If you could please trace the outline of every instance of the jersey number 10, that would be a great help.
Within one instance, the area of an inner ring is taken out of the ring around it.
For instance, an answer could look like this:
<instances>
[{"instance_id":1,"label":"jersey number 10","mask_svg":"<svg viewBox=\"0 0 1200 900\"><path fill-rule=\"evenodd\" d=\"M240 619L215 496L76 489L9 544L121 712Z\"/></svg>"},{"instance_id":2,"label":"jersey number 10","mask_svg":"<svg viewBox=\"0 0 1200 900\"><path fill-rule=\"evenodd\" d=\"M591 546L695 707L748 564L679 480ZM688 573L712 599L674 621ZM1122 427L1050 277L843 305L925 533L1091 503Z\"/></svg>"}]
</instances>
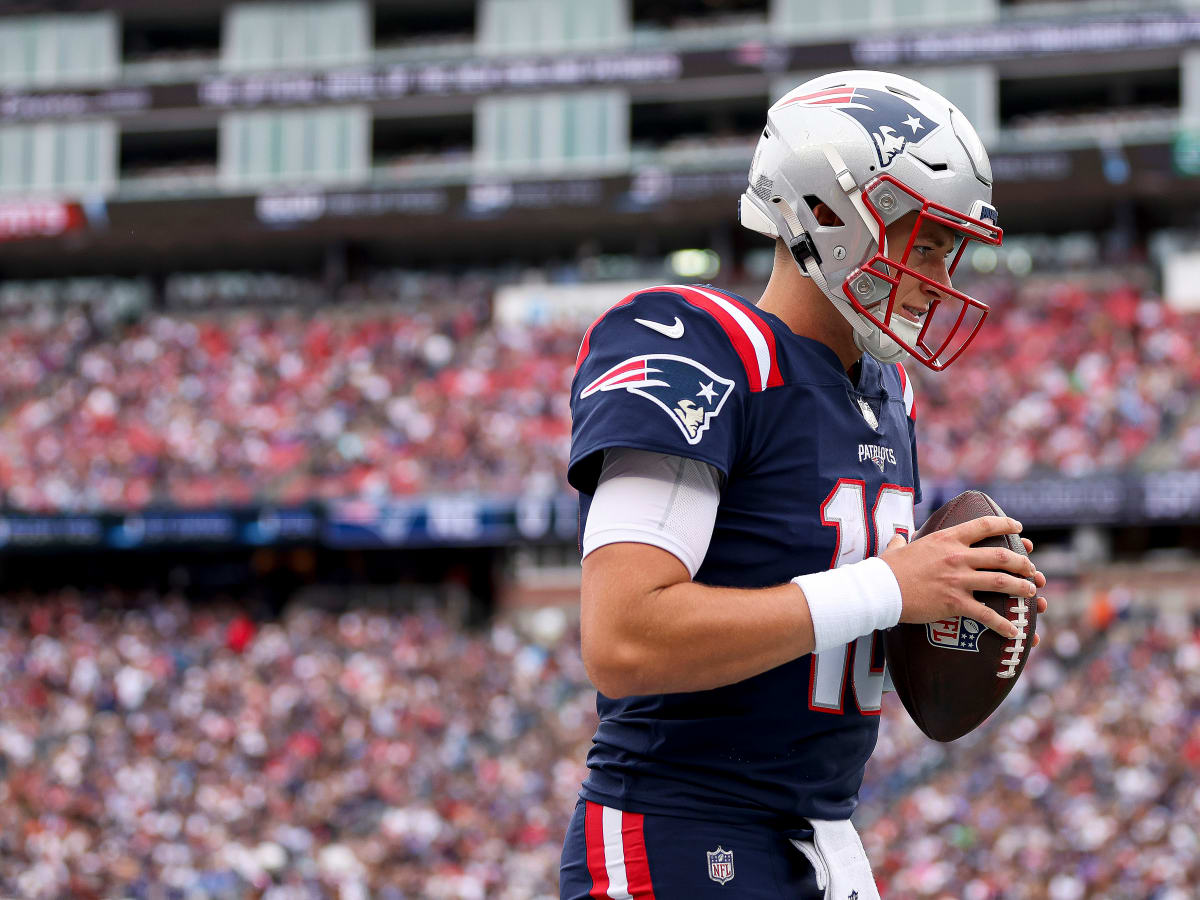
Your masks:
<instances>
[{"instance_id":1,"label":"jersey number 10","mask_svg":"<svg viewBox=\"0 0 1200 900\"><path fill-rule=\"evenodd\" d=\"M881 552L895 534L912 535L914 515L914 488L884 483L879 490L868 516L866 483L862 480L842 478L821 505L822 525L837 528L837 540L830 568L854 563ZM810 669L809 706L810 710L844 715L849 670L853 701L862 715L880 715L884 680L884 666L876 632L840 648L812 654ZM877 650L880 654L879 662L875 659Z\"/></svg>"}]
</instances>

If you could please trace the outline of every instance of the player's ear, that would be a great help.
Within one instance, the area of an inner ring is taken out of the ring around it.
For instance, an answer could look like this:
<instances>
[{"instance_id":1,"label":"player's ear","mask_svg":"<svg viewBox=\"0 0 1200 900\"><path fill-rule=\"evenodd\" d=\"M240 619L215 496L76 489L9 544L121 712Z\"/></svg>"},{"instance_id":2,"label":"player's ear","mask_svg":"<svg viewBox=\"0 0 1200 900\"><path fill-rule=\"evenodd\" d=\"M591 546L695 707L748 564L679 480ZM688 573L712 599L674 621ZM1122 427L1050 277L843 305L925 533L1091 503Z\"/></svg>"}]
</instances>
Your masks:
<instances>
[{"instance_id":1,"label":"player's ear","mask_svg":"<svg viewBox=\"0 0 1200 900\"><path fill-rule=\"evenodd\" d=\"M842 226L844 223L836 213L824 203L819 202L812 207L812 211L818 222L818 224L824 227L831 227Z\"/></svg>"}]
</instances>

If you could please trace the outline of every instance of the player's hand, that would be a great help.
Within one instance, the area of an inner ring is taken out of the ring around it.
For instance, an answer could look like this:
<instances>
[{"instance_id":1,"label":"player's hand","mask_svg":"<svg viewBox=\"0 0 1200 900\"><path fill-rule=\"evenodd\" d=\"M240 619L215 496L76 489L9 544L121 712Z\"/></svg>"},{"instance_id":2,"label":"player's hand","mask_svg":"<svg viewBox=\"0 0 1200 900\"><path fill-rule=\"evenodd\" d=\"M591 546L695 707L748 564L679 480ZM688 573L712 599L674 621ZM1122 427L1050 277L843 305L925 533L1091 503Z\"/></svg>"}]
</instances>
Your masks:
<instances>
[{"instance_id":1,"label":"player's hand","mask_svg":"<svg viewBox=\"0 0 1200 900\"><path fill-rule=\"evenodd\" d=\"M894 537L880 557L891 567L901 589L902 601L901 623L927 623L954 616L968 616L1005 637L1013 636L1016 628L1008 620L974 598L973 591L988 591L1033 598L1046 579L1028 558L1006 548L976 548L971 545L987 537L1020 533L1021 523L1004 516L985 516L931 533L910 543L901 536Z\"/></svg>"}]
</instances>

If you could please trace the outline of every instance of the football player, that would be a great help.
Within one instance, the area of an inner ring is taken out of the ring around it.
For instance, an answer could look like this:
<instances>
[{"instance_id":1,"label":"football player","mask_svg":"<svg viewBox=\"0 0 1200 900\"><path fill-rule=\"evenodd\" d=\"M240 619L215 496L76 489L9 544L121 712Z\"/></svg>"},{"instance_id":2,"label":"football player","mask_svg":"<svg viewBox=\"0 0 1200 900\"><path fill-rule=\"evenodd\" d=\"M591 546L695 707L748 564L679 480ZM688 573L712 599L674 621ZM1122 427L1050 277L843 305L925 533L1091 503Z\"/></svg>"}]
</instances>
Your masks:
<instances>
[{"instance_id":1,"label":"football player","mask_svg":"<svg viewBox=\"0 0 1200 900\"><path fill-rule=\"evenodd\" d=\"M1046 581L1027 558L1007 550L970 548L983 537L1021 532L1018 521L989 516L907 543L920 493L914 427L919 408L904 363L942 370L962 354L986 316L987 305L952 287L951 276L969 243L1001 243L988 156L970 123L947 99L911 79L879 72L847 70L805 82L770 107L740 206L742 224L777 240L773 273L758 305L712 286L655 286L623 298L588 329L579 352L572 396L573 425L569 480L581 492L582 656L598 692L599 726L561 860L561 898L869 898L879 896L860 841L849 821L876 737L886 675L879 629L966 615L1008 637L1014 626L972 597L977 588L1031 597Z\"/></svg>"}]
</instances>

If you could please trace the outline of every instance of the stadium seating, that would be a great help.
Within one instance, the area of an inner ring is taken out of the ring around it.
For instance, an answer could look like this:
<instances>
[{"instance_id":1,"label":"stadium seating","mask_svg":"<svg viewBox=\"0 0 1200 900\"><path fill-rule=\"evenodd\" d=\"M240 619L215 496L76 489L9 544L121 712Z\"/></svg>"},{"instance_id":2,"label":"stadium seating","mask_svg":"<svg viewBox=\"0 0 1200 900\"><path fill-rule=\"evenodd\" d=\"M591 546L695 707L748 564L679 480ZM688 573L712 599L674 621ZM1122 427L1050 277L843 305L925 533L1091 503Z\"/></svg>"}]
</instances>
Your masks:
<instances>
[{"instance_id":1,"label":"stadium seating","mask_svg":"<svg viewBox=\"0 0 1200 900\"><path fill-rule=\"evenodd\" d=\"M0 654L6 671L0 720L0 894L34 899L67 896L375 897L390 900L548 900L553 897L562 835L573 806L596 713L572 628L543 644L503 621L471 633L438 613L358 609L337 613L299 603L278 618L250 619L242 597L217 606L195 605L176 595L60 592L47 596L4 595L0 608ZM879 748L869 767L858 819L885 896L964 900L1186 897L1200 880L1200 791L1191 775L1200 763L1200 631L1180 613L1132 614L1118 598L1081 592L1072 601L1091 611L1053 617L1017 693L977 732L951 746L922 738L893 697L887 701ZM1160 598L1145 595L1136 609L1150 609Z\"/></svg>"},{"instance_id":2,"label":"stadium seating","mask_svg":"<svg viewBox=\"0 0 1200 900\"><path fill-rule=\"evenodd\" d=\"M569 433L569 385L583 324L510 327L491 323L486 282L440 281L398 301L396 282L381 278L354 283L328 298L318 284L277 275L191 282L180 276L168 284L165 311L128 285L7 286L0 335L0 496L11 509L43 512L139 508L152 504L190 507L465 491L499 494L548 494L563 488ZM1017 479L1041 472L1077 476L1132 467L1194 465L1200 458L1200 409L1187 387L1200 382L1200 315L1175 313L1156 296L1131 285L1057 277L994 283L987 295L995 310L970 353L954 365L953 377L916 376L922 476L927 479Z\"/></svg>"}]
</instances>

